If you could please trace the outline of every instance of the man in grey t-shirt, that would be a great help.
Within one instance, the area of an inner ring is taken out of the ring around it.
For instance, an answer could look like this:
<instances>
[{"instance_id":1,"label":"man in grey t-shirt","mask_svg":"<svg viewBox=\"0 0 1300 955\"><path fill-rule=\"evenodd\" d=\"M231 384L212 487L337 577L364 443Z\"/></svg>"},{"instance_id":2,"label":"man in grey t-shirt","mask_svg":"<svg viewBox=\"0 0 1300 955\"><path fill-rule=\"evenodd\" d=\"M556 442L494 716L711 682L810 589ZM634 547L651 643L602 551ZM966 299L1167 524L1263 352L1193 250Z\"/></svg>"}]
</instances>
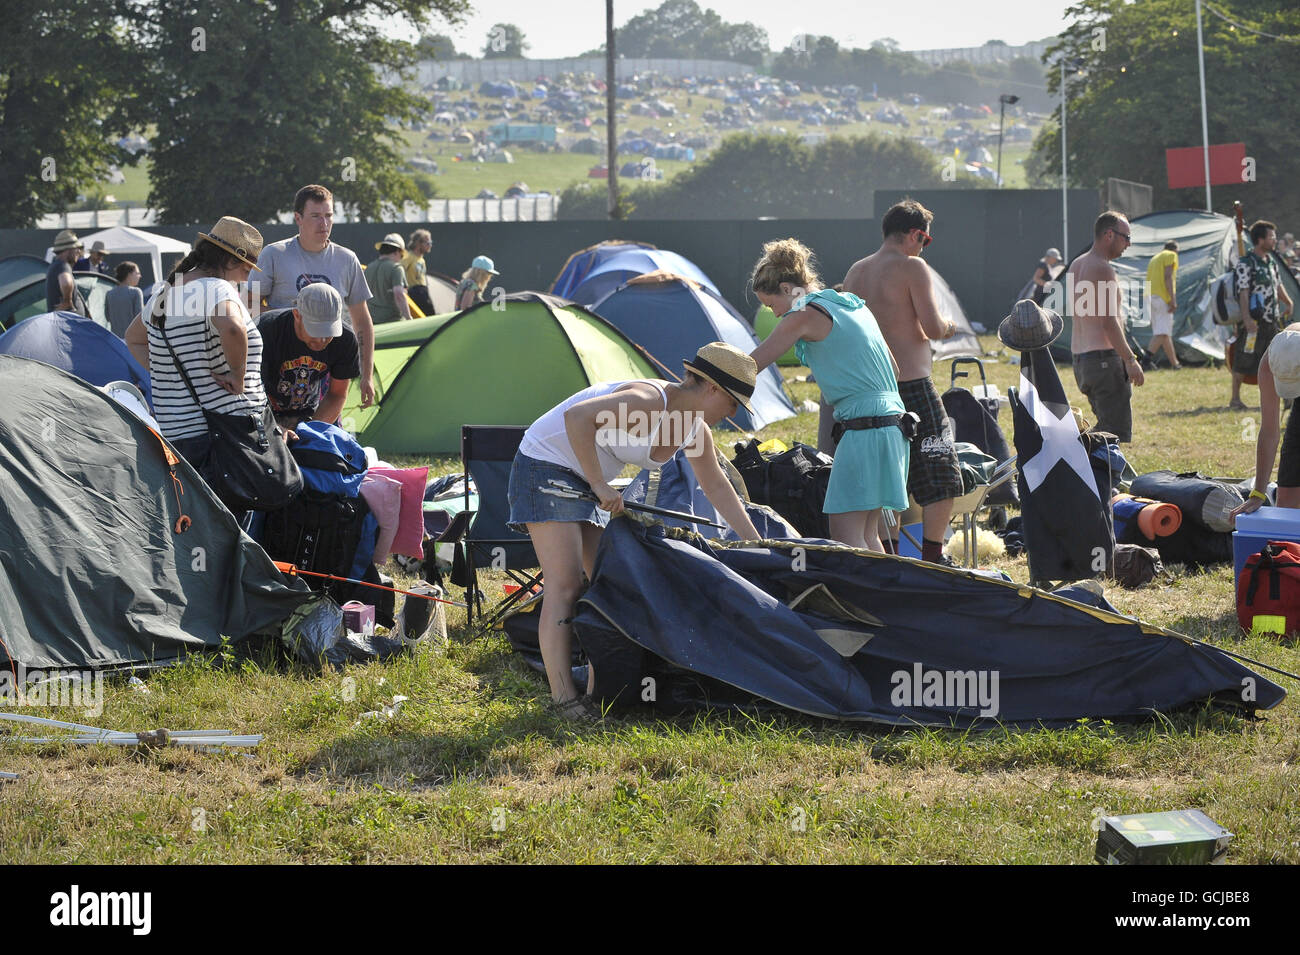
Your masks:
<instances>
[{"instance_id":1,"label":"man in grey t-shirt","mask_svg":"<svg viewBox=\"0 0 1300 955\"><path fill-rule=\"evenodd\" d=\"M355 332L360 352L360 384L362 408L373 404L373 323L366 301L372 297L358 258L352 251L329 241L333 218L333 197L329 190L320 185L307 185L295 195L295 221L299 231L295 237L266 245L259 256L258 266L262 273L250 281L260 282L260 295L265 308L293 307L300 289L317 281L327 283L339 292L347 306L345 323Z\"/></svg>"}]
</instances>

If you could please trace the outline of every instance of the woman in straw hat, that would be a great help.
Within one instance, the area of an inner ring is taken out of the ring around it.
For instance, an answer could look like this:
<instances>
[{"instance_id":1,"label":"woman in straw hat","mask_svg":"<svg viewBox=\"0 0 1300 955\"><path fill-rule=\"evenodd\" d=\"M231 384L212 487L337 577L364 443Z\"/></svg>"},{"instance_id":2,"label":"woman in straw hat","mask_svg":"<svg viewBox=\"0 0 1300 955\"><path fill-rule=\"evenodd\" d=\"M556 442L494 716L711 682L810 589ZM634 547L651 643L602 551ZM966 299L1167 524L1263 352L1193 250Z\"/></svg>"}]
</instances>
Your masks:
<instances>
[{"instance_id":1,"label":"woman in straw hat","mask_svg":"<svg viewBox=\"0 0 1300 955\"><path fill-rule=\"evenodd\" d=\"M539 625L539 641L553 698L565 717L591 716L590 701L576 690L570 670L571 634L570 622L585 572L590 579L601 530L609 518L623 511L623 497L608 484L628 465L657 470L681 449L689 455L700 487L722 517L742 539L757 540L759 536L717 460L710 428L736 411L738 403L749 408L757 373L751 357L726 343L717 342L702 346L694 357L683 362L687 373L680 385L661 380L622 381L592 386L568 398L536 420L523 437L509 477L510 528L530 534L547 588ZM600 503L555 496L553 482L595 495Z\"/></svg>"},{"instance_id":2,"label":"woman in straw hat","mask_svg":"<svg viewBox=\"0 0 1300 955\"><path fill-rule=\"evenodd\" d=\"M235 286L245 285L262 249L263 238L253 226L235 217L222 217L209 233L199 233L192 251L181 260L128 329L125 339L133 355L150 370L155 415L162 433L196 468L206 459L209 441L203 410L224 414L261 413L267 403L261 376L262 339ZM173 359L174 351L200 400L197 405Z\"/></svg>"},{"instance_id":3,"label":"woman in straw hat","mask_svg":"<svg viewBox=\"0 0 1300 955\"><path fill-rule=\"evenodd\" d=\"M855 547L883 552L879 522L882 509L906 510L909 445L903 430L908 424L896 381L897 365L870 311L856 295L821 289L811 251L793 238L767 243L750 279L758 299L780 317L777 327L752 354L757 367L763 369L793 345L800 361L811 368L827 401L831 403L837 423L847 428L837 447L823 511L829 516L831 538Z\"/></svg>"}]
</instances>

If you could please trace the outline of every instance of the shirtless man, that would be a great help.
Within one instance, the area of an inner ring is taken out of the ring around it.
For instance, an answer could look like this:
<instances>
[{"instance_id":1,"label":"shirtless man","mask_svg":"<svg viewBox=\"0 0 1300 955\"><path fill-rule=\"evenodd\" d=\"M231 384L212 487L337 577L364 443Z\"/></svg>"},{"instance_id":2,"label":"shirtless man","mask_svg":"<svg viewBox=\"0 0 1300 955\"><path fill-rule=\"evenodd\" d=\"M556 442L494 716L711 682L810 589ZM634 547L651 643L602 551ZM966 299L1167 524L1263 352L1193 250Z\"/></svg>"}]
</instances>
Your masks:
<instances>
[{"instance_id":1,"label":"shirtless man","mask_svg":"<svg viewBox=\"0 0 1300 955\"><path fill-rule=\"evenodd\" d=\"M1073 369L1077 385L1089 401L1096 421L1093 430L1116 434L1120 442L1132 442L1132 416L1130 402L1133 384L1140 386L1144 383L1143 371L1125 337L1119 285L1111 261L1122 255L1131 242L1131 226L1123 214L1107 210L1095 222L1093 247L1070 266L1064 281L1071 308Z\"/></svg>"},{"instance_id":2,"label":"shirtless man","mask_svg":"<svg viewBox=\"0 0 1300 955\"><path fill-rule=\"evenodd\" d=\"M944 536L951 518L954 499L962 493L961 475L950 436L945 433L945 412L931 378L931 341L951 338L957 329L954 322L938 315L929 268L919 254L931 242L930 227L934 215L914 200L907 199L892 206L882 219L883 242L877 251L852 265L843 282L844 291L859 296L871 310L897 363L899 392L906 408L920 416L921 424L911 446L908 481L909 493L923 509L923 560L946 563L942 553Z\"/></svg>"}]
</instances>

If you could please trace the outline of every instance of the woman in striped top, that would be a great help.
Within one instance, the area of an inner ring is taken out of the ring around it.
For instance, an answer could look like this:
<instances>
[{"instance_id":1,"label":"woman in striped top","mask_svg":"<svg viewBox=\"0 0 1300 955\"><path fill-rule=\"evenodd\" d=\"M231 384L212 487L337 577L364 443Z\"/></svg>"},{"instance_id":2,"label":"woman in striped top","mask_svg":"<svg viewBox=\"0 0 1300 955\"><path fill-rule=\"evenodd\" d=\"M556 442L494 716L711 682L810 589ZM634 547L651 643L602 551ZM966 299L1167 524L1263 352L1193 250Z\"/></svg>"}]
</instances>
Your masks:
<instances>
[{"instance_id":1,"label":"woman in striped top","mask_svg":"<svg viewBox=\"0 0 1300 955\"><path fill-rule=\"evenodd\" d=\"M262 339L236 288L247 283L263 244L259 231L235 217L223 217L209 234L200 233L193 249L178 265L128 329L125 339L133 355L150 369L155 416L164 437L196 467L201 466L210 447L203 410L226 414L261 414L267 402L261 375ZM197 406L172 357L174 351L200 400Z\"/></svg>"}]
</instances>

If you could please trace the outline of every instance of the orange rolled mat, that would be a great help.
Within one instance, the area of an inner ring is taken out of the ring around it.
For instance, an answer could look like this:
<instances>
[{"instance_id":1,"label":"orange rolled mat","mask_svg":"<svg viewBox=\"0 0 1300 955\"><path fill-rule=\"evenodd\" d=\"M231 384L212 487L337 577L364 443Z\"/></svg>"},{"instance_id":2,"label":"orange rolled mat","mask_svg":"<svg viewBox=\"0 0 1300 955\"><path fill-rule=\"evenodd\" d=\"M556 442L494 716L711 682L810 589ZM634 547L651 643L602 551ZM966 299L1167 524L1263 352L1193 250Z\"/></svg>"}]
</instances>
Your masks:
<instances>
[{"instance_id":1,"label":"orange rolled mat","mask_svg":"<svg viewBox=\"0 0 1300 955\"><path fill-rule=\"evenodd\" d=\"M1175 504L1144 498L1139 498L1129 494L1116 494L1116 499L1128 499L1142 506L1137 516L1139 530L1150 540L1160 537L1172 535L1180 528L1182 516L1180 508Z\"/></svg>"}]
</instances>

